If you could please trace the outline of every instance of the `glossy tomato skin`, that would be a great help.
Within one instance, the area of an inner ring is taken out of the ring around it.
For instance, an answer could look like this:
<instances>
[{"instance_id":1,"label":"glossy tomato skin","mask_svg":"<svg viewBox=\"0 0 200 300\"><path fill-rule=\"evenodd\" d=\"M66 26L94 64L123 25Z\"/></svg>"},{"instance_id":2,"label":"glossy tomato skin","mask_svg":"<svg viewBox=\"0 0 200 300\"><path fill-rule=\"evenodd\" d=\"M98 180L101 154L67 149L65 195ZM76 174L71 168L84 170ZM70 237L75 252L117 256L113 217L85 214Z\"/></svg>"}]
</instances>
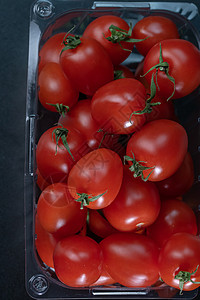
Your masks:
<instances>
[{"instance_id":1,"label":"glossy tomato skin","mask_svg":"<svg viewBox=\"0 0 200 300\"><path fill-rule=\"evenodd\" d=\"M147 235L154 240L159 247L162 247L164 244L173 234L181 232L186 232L195 235L197 234L197 226L196 217L193 211L187 204L182 201L178 200L174 198L175 199L168 199L161 201L161 207L160 212L157 219L152 225L147 228Z\"/></svg>"},{"instance_id":2,"label":"glossy tomato skin","mask_svg":"<svg viewBox=\"0 0 200 300\"><path fill-rule=\"evenodd\" d=\"M159 254L158 249L154 242L149 238L143 235L132 233L117 233L109 236L100 242L100 245L102 249L104 258L105 266L108 272L115 281L127 287L145 287L149 286L153 284L157 281L159 277L158 262L158 256Z\"/></svg>"},{"instance_id":3,"label":"glossy tomato skin","mask_svg":"<svg viewBox=\"0 0 200 300\"><path fill-rule=\"evenodd\" d=\"M116 283L116 282L110 275L107 271L105 267L104 263L103 261L102 271L100 276L97 281L92 284L91 286L107 285L110 285Z\"/></svg>"},{"instance_id":4,"label":"glossy tomato skin","mask_svg":"<svg viewBox=\"0 0 200 300\"><path fill-rule=\"evenodd\" d=\"M145 57L143 70L146 75L145 77L150 85L152 74L156 72L155 69L147 74L145 73L152 67L159 63L160 49L160 43L162 50L163 61L169 63L169 75L173 77L175 81L175 92L172 99L176 99L181 98L188 95L198 87L200 83L200 52L193 44L188 41L180 39L171 39L162 41L153 46ZM166 99L171 96L173 91L174 87L173 83L167 78L166 74L162 71L158 70L157 77L157 81L159 88L157 91L158 95Z\"/></svg>"},{"instance_id":5,"label":"glossy tomato skin","mask_svg":"<svg viewBox=\"0 0 200 300\"><path fill-rule=\"evenodd\" d=\"M135 44L137 49L139 53L145 56L152 47L157 43L163 40L170 39L178 39L179 35L178 30L174 22L172 21L168 18L161 16L148 16L137 22L133 29L133 37L136 39L143 39L147 38L147 39L141 42Z\"/></svg>"},{"instance_id":6,"label":"glossy tomato skin","mask_svg":"<svg viewBox=\"0 0 200 300\"><path fill-rule=\"evenodd\" d=\"M187 134L183 126L176 122L171 120L163 119L155 120L144 125L141 130L135 133L128 142L126 155L133 157L132 153L134 154L136 161L142 161L141 165L152 168L153 169L143 171L144 177L145 178L152 172L148 179L148 180L153 181L158 181L163 180L169 177L175 173L180 166L187 152L188 143L188 139ZM129 161L130 165L133 163Z\"/></svg>"},{"instance_id":7,"label":"glossy tomato skin","mask_svg":"<svg viewBox=\"0 0 200 300\"><path fill-rule=\"evenodd\" d=\"M171 236L162 248L160 252L159 259L159 265L160 275L164 282L172 287L179 288L179 280L173 278L181 271L194 272L199 264L200 262L200 240L199 236L195 236L188 233L178 233ZM197 289L200 285L200 284L195 284L189 281L183 285L183 290L187 291ZM200 282L200 272L199 267L197 271L194 275L191 275L191 279L196 282Z\"/></svg>"},{"instance_id":8,"label":"glossy tomato skin","mask_svg":"<svg viewBox=\"0 0 200 300\"><path fill-rule=\"evenodd\" d=\"M171 176L166 179L165 180L156 182L156 184L160 194L165 197L177 197L182 195L186 193L192 186L194 182L194 167L192 158L189 152L187 152L185 157L181 165L177 171Z\"/></svg>"},{"instance_id":9,"label":"glossy tomato skin","mask_svg":"<svg viewBox=\"0 0 200 300\"><path fill-rule=\"evenodd\" d=\"M65 284L71 287L83 287L88 286L92 284L100 277L102 269L103 260L102 251L100 247L97 242L92 239L88 237L84 237L76 235L74 237L73 235L59 241L55 248L54 255L54 260L55 272L59 279Z\"/></svg>"},{"instance_id":10,"label":"glossy tomato skin","mask_svg":"<svg viewBox=\"0 0 200 300\"><path fill-rule=\"evenodd\" d=\"M118 154L113 151L109 149L104 148L100 148L89 153L84 156L75 164L71 170L68 178L68 182L69 190L72 195L75 199L79 198L78 193L85 193L93 197L97 196L104 193L104 194L95 201L89 203L88 208L95 209L100 209L110 204L115 198L119 191L122 182L123 172L123 167L122 162Z\"/></svg>"},{"instance_id":11,"label":"glossy tomato skin","mask_svg":"<svg viewBox=\"0 0 200 300\"><path fill-rule=\"evenodd\" d=\"M52 132L57 128L63 128L60 126L54 126L45 131L40 138L37 145L36 154L36 158L37 166L43 178L50 183L66 181L70 170L76 161L80 159L84 154L82 152L82 148L84 148L84 143L85 143L84 139L79 132L69 127L68 128L69 130L67 138L68 144L71 152L74 158L74 161L63 144L61 140L59 140L57 148L56 144L55 137ZM58 153L56 155L56 148Z\"/></svg>"},{"instance_id":12,"label":"glossy tomato skin","mask_svg":"<svg viewBox=\"0 0 200 300\"><path fill-rule=\"evenodd\" d=\"M105 135L107 136L103 139L103 135L104 137L104 133L103 131L97 132L101 129L99 125L93 118L91 114L91 100L87 99L85 99L80 101L64 116L61 115L58 122L60 124L67 128L69 125L76 129L84 136L87 143L88 147L94 150L98 148L101 145L101 147L111 148L112 149L117 144L118 136ZM102 138L103 140L101 144Z\"/></svg>"},{"instance_id":13,"label":"glossy tomato skin","mask_svg":"<svg viewBox=\"0 0 200 300\"><path fill-rule=\"evenodd\" d=\"M107 131L116 134L129 134L135 131L140 129L145 122L146 118L144 114L140 115L130 115L135 111L141 110L145 108L146 95L146 91L144 86L137 80L130 78L123 78L111 82L105 85L101 88L97 90L92 99L92 115L95 120ZM131 116L131 122L129 121Z\"/></svg>"},{"instance_id":14,"label":"glossy tomato skin","mask_svg":"<svg viewBox=\"0 0 200 300\"><path fill-rule=\"evenodd\" d=\"M54 268L53 257L53 253L56 245L59 240L60 239L56 237L52 234L44 230L39 221L38 215L36 213L35 220L35 232L36 236L35 243L36 249L42 261L48 266L52 268Z\"/></svg>"},{"instance_id":15,"label":"glossy tomato skin","mask_svg":"<svg viewBox=\"0 0 200 300\"><path fill-rule=\"evenodd\" d=\"M67 184L63 183L54 183L56 184L49 185L40 195L37 206L37 211L39 220L43 228L47 231L54 234L60 238L76 233L81 230L86 221L87 212L86 208L80 209L80 203L76 202L72 197L68 190Z\"/></svg>"},{"instance_id":16,"label":"glossy tomato skin","mask_svg":"<svg viewBox=\"0 0 200 300\"><path fill-rule=\"evenodd\" d=\"M77 101L79 94L75 87L74 87L72 83L64 73L60 65L54 62L50 62L45 64L45 65L41 71L38 78L39 92L38 91L39 100L44 107L49 110L55 112L57 111L55 107L48 104L62 104L71 108Z\"/></svg>"},{"instance_id":17,"label":"glossy tomato skin","mask_svg":"<svg viewBox=\"0 0 200 300\"><path fill-rule=\"evenodd\" d=\"M80 38L81 42L76 48L72 49L68 49L62 52L60 58L60 63L64 72L76 87L82 93L90 96L94 94L97 89L114 79L114 74L113 65L108 55L104 49L96 40L89 38Z\"/></svg>"},{"instance_id":18,"label":"glossy tomato skin","mask_svg":"<svg viewBox=\"0 0 200 300\"><path fill-rule=\"evenodd\" d=\"M91 210L93 209L89 210L89 225L88 223L89 230L98 236L102 238L104 238L114 233L117 233L117 230L97 211L99 210Z\"/></svg>"},{"instance_id":19,"label":"glossy tomato skin","mask_svg":"<svg viewBox=\"0 0 200 300\"><path fill-rule=\"evenodd\" d=\"M160 197L157 189L154 183L150 182L145 182L138 178L134 178L133 175L126 165L124 168L122 185L120 190L114 201L108 206L103 209L103 213L113 227L121 231L131 231L135 230L139 228L144 228L152 224L156 219L159 213L160 207Z\"/></svg>"},{"instance_id":20,"label":"glossy tomato skin","mask_svg":"<svg viewBox=\"0 0 200 300\"><path fill-rule=\"evenodd\" d=\"M60 57L60 53L64 46L63 45L63 40L66 35L66 33L62 32L64 33L60 33L56 34L48 39L44 44L41 49L39 53L39 65L38 67L40 72L46 63L50 62L59 63Z\"/></svg>"},{"instance_id":21,"label":"glossy tomato skin","mask_svg":"<svg viewBox=\"0 0 200 300\"><path fill-rule=\"evenodd\" d=\"M86 28L83 34L83 37L89 37L97 40L104 48L109 55L114 65L118 65L124 61L130 54L133 48L134 44L135 43L129 42L121 41L121 47L119 43L111 43L113 42L107 40L106 38L111 36L111 31L110 33L109 27L112 25L119 27L121 29L128 31L129 29L129 25L121 18L117 16L111 15L107 15L99 17L90 23ZM128 49L126 50L123 49Z\"/></svg>"}]
</instances>

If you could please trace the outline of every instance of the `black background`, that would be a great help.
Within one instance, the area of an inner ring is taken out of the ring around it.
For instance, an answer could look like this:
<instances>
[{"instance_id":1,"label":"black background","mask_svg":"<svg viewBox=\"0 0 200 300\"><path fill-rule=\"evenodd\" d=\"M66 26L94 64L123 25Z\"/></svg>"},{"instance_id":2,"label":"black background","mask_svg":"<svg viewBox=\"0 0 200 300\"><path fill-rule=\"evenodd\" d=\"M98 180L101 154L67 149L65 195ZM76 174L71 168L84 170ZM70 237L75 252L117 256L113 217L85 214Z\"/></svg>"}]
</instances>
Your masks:
<instances>
[{"instance_id":1,"label":"black background","mask_svg":"<svg viewBox=\"0 0 200 300\"><path fill-rule=\"evenodd\" d=\"M1 251L0 260L0 299L7 300L30 299L25 290L25 266L24 251L25 247L24 238L24 153L25 146L24 144L25 124L26 84L28 53L29 21L29 13L32 0L0 0L0 21L0 108L1 112L0 141L0 166L1 170L0 187L0 226L1 230L0 239L0 247ZM197 0L193 2L200 6L200 2Z\"/></svg>"},{"instance_id":2,"label":"black background","mask_svg":"<svg viewBox=\"0 0 200 300\"><path fill-rule=\"evenodd\" d=\"M24 251L25 247L24 240L24 198L23 194L24 186L24 155L25 115L26 93L27 59L28 60L29 13L32 0L20 0L16 1L10 0L0 0L0 13L0 99L1 120L0 133L0 157L1 161L0 166L1 170L0 189L0 197L1 201L0 208L0 226L1 230L0 241L1 256L0 257L0 299L5 300L30 299L25 290L25 266Z\"/></svg>"}]
</instances>

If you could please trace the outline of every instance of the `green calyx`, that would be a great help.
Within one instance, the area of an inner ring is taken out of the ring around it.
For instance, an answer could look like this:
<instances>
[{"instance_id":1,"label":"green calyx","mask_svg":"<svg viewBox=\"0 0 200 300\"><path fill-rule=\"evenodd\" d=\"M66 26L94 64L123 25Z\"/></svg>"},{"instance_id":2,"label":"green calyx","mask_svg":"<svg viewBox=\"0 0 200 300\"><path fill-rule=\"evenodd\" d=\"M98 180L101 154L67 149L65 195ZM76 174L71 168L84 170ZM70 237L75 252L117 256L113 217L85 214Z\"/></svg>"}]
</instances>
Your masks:
<instances>
[{"instance_id":1,"label":"green calyx","mask_svg":"<svg viewBox=\"0 0 200 300\"><path fill-rule=\"evenodd\" d=\"M155 74L153 74L151 80L151 84L150 89L151 93L149 98L146 101L146 105L144 109L142 110L135 111L132 113L131 113L129 121L131 122L131 119L133 115L139 115L147 113L151 113L154 105L155 106L162 104L160 103L162 102L153 102L153 103L151 102L154 97L155 97L156 93L156 85L154 81L154 78Z\"/></svg>"},{"instance_id":2,"label":"green calyx","mask_svg":"<svg viewBox=\"0 0 200 300\"><path fill-rule=\"evenodd\" d=\"M111 135L113 138L114 134L112 133L106 132L105 130L105 133L103 129L100 129L96 132L102 132L103 134L103 136L99 144L98 149L101 148L102 144L104 140L107 135Z\"/></svg>"},{"instance_id":3,"label":"green calyx","mask_svg":"<svg viewBox=\"0 0 200 300\"><path fill-rule=\"evenodd\" d=\"M55 128L52 133L52 140L54 140L54 135L55 137L56 145L56 149L55 156L57 153L57 147L61 148L62 149L58 144L61 138L62 143L67 150L70 155L74 161L74 158L70 150L67 140L67 138L69 130L65 128L61 125L62 124L57 124L63 127L59 128L61 127L59 127Z\"/></svg>"},{"instance_id":4,"label":"green calyx","mask_svg":"<svg viewBox=\"0 0 200 300\"><path fill-rule=\"evenodd\" d=\"M184 284L188 282L189 281L193 283L194 284L200 284L200 282L196 282L191 279L191 276L195 274L197 271L199 266L198 264L196 270L190 273L191 272L184 271L180 271L177 275L176 274L174 278L180 281L179 282L180 295L182 295L183 288Z\"/></svg>"},{"instance_id":5,"label":"green calyx","mask_svg":"<svg viewBox=\"0 0 200 300\"><path fill-rule=\"evenodd\" d=\"M123 73L123 71L121 70L115 70L114 73L114 80L120 79L124 78Z\"/></svg>"},{"instance_id":6,"label":"green calyx","mask_svg":"<svg viewBox=\"0 0 200 300\"><path fill-rule=\"evenodd\" d=\"M63 40L63 43L65 47L62 49L60 54L63 54L61 53L69 49L74 49L79 45L81 44L80 36L76 35L72 36L67 34L69 34L69 31L65 36ZM73 28L70 30L71 31Z\"/></svg>"},{"instance_id":7,"label":"green calyx","mask_svg":"<svg viewBox=\"0 0 200 300\"><path fill-rule=\"evenodd\" d=\"M157 81L157 77L158 71L164 72L169 80L173 83L173 90L172 94L168 97L167 101L171 99L173 96L175 92L175 79L171 76L169 74L169 65L168 63L163 61L162 53L162 49L161 44L160 42L160 48L159 63L152 67L143 75L140 76L143 77L151 71L155 69L156 71L156 73L151 75L153 76L152 77L156 76L156 83Z\"/></svg>"},{"instance_id":8,"label":"green calyx","mask_svg":"<svg viewBox=\"0 0 200 300\"><path fill-rule=\"evenodd\" d=\"M52 106L56 108L57 111L60 115L65 116L65 113L69 111L69 106L68 106L61 104L57 103L55 104L47 103L47 104Z\"/></svg>"},{"instance_id":9,"label":"green calyx","mask_svg":"<svg viewBox=\"0 0 200 300\"><path fill-rule=\"evenodd\" d=\"M128 156L124 156L124 164L126 160L127 161L131 161L132 163L132 164L129 168L130 171L134 173L133 174L134 178L141 177L142 180L146 182L149 178L149 177L154 170L155 166L153 167L146 167L140 164L143 163L147 163L143 161L136 161L135 158L133 151L132 154L133 157ZM148 170L152 169L152 171L150 172L146 178L144 178L143 170Z\"/></svg>"},{"instance_id":10,"label":"green calyx","mask_svg":"<svg viewBox=\"0 0 200 300\"><path fill-rule=\"evenodd\" d=\"M74 200L78 202L82 203L81 204L81 207L79 208L83 209L84 206L87 206L91 203L89 202L93 202L97 200L104 195L107 191L105 191L105 192L96 196L92 197L92 196L85 193L78 193L76 194L80 197L79 198Z\"/></svg>"},{"instance_id":11,"label":"green calyx","mask_svg":"<svg viewBox=\"0 0 200 300\"><path fill-rule=\"evenodd\" d=\"M110 33L111 31L111 36L107 37L104 36L107 40L113 43L118 43L121 47L122 49L126 51L130 51L130 52L132 51L128 49L124 49L121 44L122 41L133 43L140 42L145 40L148 38L142 39L135 39L131 38L132 32L132 26L131 22L128 30L126 30L122 29L114 25L112 25L109 27Z\"/></svg>"}]
</instances>

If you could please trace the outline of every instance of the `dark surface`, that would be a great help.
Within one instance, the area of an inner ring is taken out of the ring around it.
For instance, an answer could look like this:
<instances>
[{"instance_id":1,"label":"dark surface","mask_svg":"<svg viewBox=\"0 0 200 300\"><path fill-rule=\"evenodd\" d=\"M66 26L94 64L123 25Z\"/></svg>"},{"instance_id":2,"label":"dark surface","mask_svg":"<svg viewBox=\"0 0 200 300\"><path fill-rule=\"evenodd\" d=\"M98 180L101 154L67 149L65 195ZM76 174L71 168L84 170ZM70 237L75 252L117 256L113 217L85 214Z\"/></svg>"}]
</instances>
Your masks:
<instances>
[{"instance_id":1,"label":"dark surface","mask_svg":"<svg viewBox=\"0 0 200 300\"><path fill-rule=\"evenodd\" d=\"M26 85L27 65L28 51L29 19L29 13L31 0L22 1L4 0L1 1L0 20L1 35L0 42L0 82L1 87L0 91L1 126L0 136L1 144L1 164L0 162L1 174L0 186L1 194L1 215L0 219L1 227L1 242L0 246L1 252L0 261L1 259L0 284L0 297L2 300L17 299L30 299L25 290L24 273L25 266L24 257L24 218L23 214L24 206L23 192L24 156L24 140Z\"/></svg>"},{"instance_id":2,"label":"dark surface","mask_svg":"<svg viewBox=\"0 0 200 300\"><path fill-rule=\"evenodd\" d=\"M25 290L25 268L24 251L25 247L24 238L24 199L23 195L24 183L24 147L25 116L26 84L28 49L29 17L29 10L32 0L20 0L16 1L10 0L1 0L0 21L0 31L1 35L0 44L0 79L1 87L0 91L1 126L0 137L1 145L0 149L1 153L0 158L1 178L0 182L1 198L0 218L1 238L0 247L1 251L0 260L0 299L5 300L17 300L30 299Z\"/></svg>"}]
</instances>

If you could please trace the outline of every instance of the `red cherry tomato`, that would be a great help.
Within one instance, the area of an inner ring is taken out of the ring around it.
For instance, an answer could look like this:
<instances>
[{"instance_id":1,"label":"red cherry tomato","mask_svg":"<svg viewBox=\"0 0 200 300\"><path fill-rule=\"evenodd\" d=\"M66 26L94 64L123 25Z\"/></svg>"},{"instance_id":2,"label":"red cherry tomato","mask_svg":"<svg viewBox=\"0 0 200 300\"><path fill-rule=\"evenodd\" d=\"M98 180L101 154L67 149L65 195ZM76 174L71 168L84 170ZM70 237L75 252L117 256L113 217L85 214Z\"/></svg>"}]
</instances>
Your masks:
<instances>
[{"instance_id":1,"label":"red cherry tomato","mask_svg":"<svg viewBox=\"0 0 200 300\"><path fill-rule=\"evenodd\" d=\"M105 50L96 40L89 38L80 38L81 43L75 48L65 50L61 53L60 60L61 65L64 72L71 81L76 86L77 90L87 95L93 95L98 88L109 82L113 80L114 76L113 66L111 61L108 55Z\"/></svg>"},{"instance_id":2,"label":"red cherry tomato","mask_svg":"<svg viewBox=\"0 0 200 300\"><path fill-rule=\"evenodd\" d=\"M66 35L66 33L58 33L48 39L44 44L41 49L39 53L39 59L40 57L39 64L39 72L40 72L46 63L51 62L59 63L60 57L60 53L63 47L63 40Z\"/></svg>"},{"instance_id":3,"label":"red cherry tomato","mask_svg":"<svg viewBox=\"0 0 200 300\"><path fill-rule=\"evenodd\" d=\"M95 209L100 209L110 204L115 198L119 191L122 182L123 172L123 167L122 162L118 154L109 149L102 148L94 150L83 157L74 165L69 174L68 181L69 190L72 195L75 199L79 199L83 205L87 205L88 208ZM91 199L96 196L99 199Z\"/></svg>"},{"instance_id":4,"label":"red cherry tomato","mask_svg":"<svg viewBox=\"0 0 200 300\"><path fill-rule=\"evenodd\" d=\"M112 149L116 146L119 136L104 135L106 136L103 139L104 133L103 131L98 131L101 129L99 124L94 120L91 114L91 100L85 99L80 101L65 115L66 116L61 115L58 122L60 124L67 128L68 126L72 127L76 129L84 136L87 143L88 147L94 150L98 148L101 144L101 147L110 148Z\"/></svg>"},{"instance_id":5,"label":"red cherry tomato","mask_svg":"<svg viewBox=\"0 0 200 300\"><path fill-rule=\"evenodd\" d=\"M117 231L98 211L99 210L89 210L89 230L98 236L102 238L104 238L112 234L117 232Z\"/></svg>"},{"instance_id":6,"label":"red cherry tomato","mask_svg":"<svg viewBox=\"0 0 200 300\"><path fill-rule=\"evenodd\" d=\"M39 91L38 93L39 99L42 105L48 110L56 112L56 108L51 105L62 104L66 106L71 107L77 102L78 98L78 92L64 73L60 65L52 62L45 65L41 71L38 78Z\"/></svg>"},{"instance_id":7,"label":"red cherry tomato","mask_svg":"<svg viewBox=\"0 0 200 300\"><path fill-rule=\"evenodd\" d=\"M64 146L62 141L60 138L57 146L56 143L55 136L53 132L58 128L58 130L63 129L61 126L55 126L50 128L43 133L38 142L36 152L36 158L37 166L40 171L41 175L44 179L50 183L57 182L61 182L66 180L70 170L76 161L80 159L85 153L85 149L84 144L85 144L84 137L77 131L73 129L68 127L69 131L66 138L69 146L70 151L72 156Z\"/></svg>"},{"instance_id":8,"label":"red cherry tomato","mask_svg":"<svg viewBox=\"0 0 200 300\"><path fill-rule=\"evenodd\" d=\"M128 161L130 165L134 168L135 161L140 162L141 168L146 167L150 168L143 171L143 177L151 181L160 181L165 179L171 176L177 171L181 164L187 152L188 143L188 139L187 134L184 128L178 123L174 121L165 119L155 120L144 125L141 130L135 133L131 138L128 143L127 148L127 154L132 160ZM140 172L135 172L134 176L141 175ZM133 154L135 158L134 161Z\"/></svg>"},{"instance_id":9,"label":"red cherry tomato","mask_svg":"<svg viewBox=\"0 0 200 300\"><path fill-rule=\"evenodd\" d=\"M156 182L156 184L160 194L165 197L175 197L180 196L186 193L192 186L194 182L194 170L193 161L191 156L189 152L188 151L181 165L177 171L171 176L167 178L164 180Z\"/></svg>"},{"instance_id":10,"label":"red cherry tomato","mask_svg":"<svg viewBox=\"0 0 200 300\"><path fill-rule=\"evenodd\" d=\"M35 243L36 249L41 260L48 266L52 268L54 268L53 257L53 253L56 245L59 240L59 239L52 234L44 230L39 221L38 215L36 213L35 220L35 232L36 236Z\"/></svg>"},{"instance_id":11,"label":"red cherry tomato","mask_svg":"<svg viewBox=\"0 0 200 300\"><path fill-rule=\"evenodd\" d=\"M48 186L41 194L38 201L37 210L39 220L43 228L47 231L55 234L59 237L64 237L71 234L74 234L81 230L86 221L86 216L87 212L85 208L80 210L80 203L76 202L72 197L68 190L67 184L62 183L57 183Z\"/></svg>"},{"instance_id":12,"label":"red cherry tomato","mask_svg":"<svg viewBox=\"0 0 200 300\"><path fill-rule=\"evenodd\" d=\"M147 228L147 235L153 239L159 247L162 247L169 237L176 233L182 232L186 232L195 235L197 234L197 226L196 219L195 215L193 211L187 204L182 201L175 199L169 199L161 202L161 207L160 212L157 219L152 225Z\"/></svg>"},{"instance_id":13,"label":"red cherry tomato","mask_svg":"<svg viewBox=\"0 0 200 300\"><path fill-rule=\"evenodd\" d=\"M109 236L100 242L100 245L102 249L104 258L105 266L108 272L115 281L127 287L146 287L151 285L155 283L159 278L158 259L159 252L157 247L153 241L149 238L143 235L131 233L117 233Z\"/></svg>"},{"instance_id":14,"label":"red cherry tomato","mask_svg":"<svg viewBox=\"0 0 200 300\"><path fill-rule=\"evenodd\" d=\"M102 269L103 259L102 252L100 247L98 243L88 237L84 237L77 235L65 238L58 242L55 248L54 255L54 262L55 272L58 278L65 284L71 287L83 287L88 286L94 283L100 277Z\"/></svg>"},{"instance_id":15,"label":"red cherry tomato","mask_svg":"<svg viewBox=\"0 0 200 300\"><path fill-rule=\"evenodd\" d=\"M126 59L130 54L133 48L134 44L133 42L127 42L126 40L129 40L132 36L132 31L131 29L131 34L125 41L117 42L119 41L115 39L113 42L106 39L112 36L112 31L108 28L112 25L116 26L121 29L126 31L127 34L129 30L129 25L121 18L117 16L111 15L105 15L100 17L99 17L91 22L86 28L83 34L83 37L89 37L97 40L104 48L109 55L114 65L118 65Z\"/></svg>"},{"instance_id":16,"label":"red cherry tomato","mask_svg":"<svg viewBox=\"0 0 200 300\"><path fill-rule=\"evenodd\" d=\"M140 115L130 115L135 111L141 110L145 108L146 95L146 91L144 86L138 81L134 79L130 78L123 78L111 82L105 85L98 90L94 95L92 99L92 115L95 120L100 124L101 128L105 128L105 130L115 134L128 134L140 129L145 122L146 119L144 114Z\"/></svg>"},{"instance_id":17,"label":"red cherry tomato","mask_svg":"<svg viewBox=\"0 0 200 300\"><path fill-rule=\"evenodd\" d=\"M151 79L153 74L156 75L156 70L154 69L147 74L146 73L155 65L159 64L160 50L160 46L161 44L163 62L167 62L169 66L168 71L169 75L174 78L175 82L175 92L172 98L173 99L181 98L188 95L198 87L200 83L200 52L193 44L186 40L178 39L168 39L170 40L165 40L158 43L152 47L145 58L144 63L143 71L150 86ZM158 68L157 75L157 85L160 87L157 90L158 95L166 99L171 96L172 96L174 88L174 84L169 80L166 74L166 67L164 68Z\"/></svg>"},{"instance_id":18,"label":"red cherry tomato","mask_svg":"<svg viewBox=\"0 0 200 300\"><path fill-rule=\"evenodd\" d=\"M200 264L200 237L192 235L188 233L178 233L171 236L162 248L160 252L159 259L159 265L160 275L163 281L167 284L173 287L177 288L182 289L180 285L180 281L182 281L183 289L184 291L188 291L196 289L200 286L200 268L198 267ZM193 282L189 280L190 275ZM198 284L194 283L194 282L198 282Z\"/></svg>"},{"instance_id":19,"label":"red cherry tomato","mask_svg":"<svg viewBox=\"0 0 200 300\"><path fill-rule=\"evenodd\" d=\"M176 27L175 23L168 18L161 16L149 16L144 18L137 22L133 29L133 37L136 39L146 39L143 41L135 44L137 49L139 53L145 56L152 47L157 43L163 40L170 39L178 39L179 35L177 27Z\"/></svg>"},{"instance_id":20,"label":"red cherry tomato","mask_svg":"<svg viewBox=\"0 0 200 300\"><path fill-rule=\"evenodd\" d=\"M159 213L160 207L160 199L158 191L156 187L153 183L149 182L144 182L139 178L135 178L126 165L124 168L123 179L120 191L113 202L108 206L103 209L103 213L113 227L121 231L130 231L149 226L155 221Z\"/></svg>"}]
</instances>

